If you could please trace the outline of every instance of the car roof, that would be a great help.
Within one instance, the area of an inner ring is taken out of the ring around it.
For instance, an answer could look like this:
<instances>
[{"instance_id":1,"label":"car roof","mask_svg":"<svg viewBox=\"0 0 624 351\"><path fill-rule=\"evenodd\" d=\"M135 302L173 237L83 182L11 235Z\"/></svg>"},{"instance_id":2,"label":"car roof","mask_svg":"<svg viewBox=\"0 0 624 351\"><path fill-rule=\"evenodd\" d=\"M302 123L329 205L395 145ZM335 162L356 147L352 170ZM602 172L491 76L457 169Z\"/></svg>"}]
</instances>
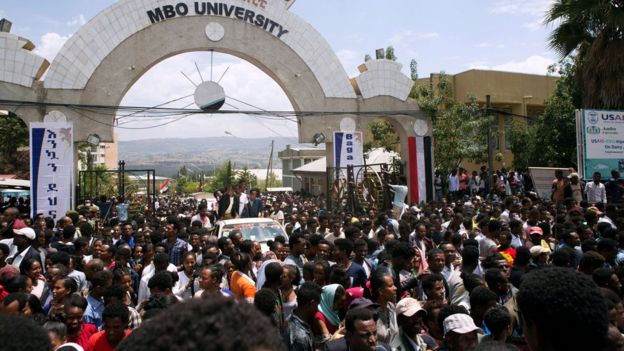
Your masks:
<instances>
[{"instance_id":1,"label":"car roof","mask_svg":"<svg viewBox=\"0 0 624 351\"><path fill-rule=\"evenodd\" d=\"M240 218L236 219L222 220L217 222L218 225L226 225L237 224L256 223L275 223L279 224L279 223L272 219L268 218Z\"/></svg>"}]
</instances>

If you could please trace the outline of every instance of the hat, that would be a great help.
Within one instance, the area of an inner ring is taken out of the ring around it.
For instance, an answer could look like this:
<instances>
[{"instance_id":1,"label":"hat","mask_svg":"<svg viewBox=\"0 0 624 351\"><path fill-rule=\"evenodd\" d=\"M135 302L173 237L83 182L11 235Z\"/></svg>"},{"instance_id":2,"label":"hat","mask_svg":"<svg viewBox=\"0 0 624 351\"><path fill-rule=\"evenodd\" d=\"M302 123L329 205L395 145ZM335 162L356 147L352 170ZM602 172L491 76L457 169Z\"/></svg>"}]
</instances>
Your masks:
<instances>
[{"instance_id":1,"label":"hat","mask_svg":"<svg viewBox=\"0 0 624 351\"><path fill-rule=\"evenodd\" d=\"M454 332L458 334L464 334L469 333L475 331L481 331L481 329L476 326L471 316L463 313L456 313L446 318L443 323L444 331L444 335L446 336L448 332Z\"/></svg>"},{"instance_id":2,"label":"hat","mask_svg":"<svg viewBox=\"0 0 624 351\"><path fill-rule=\"evenodd\" d=\"M35 231L31 228L29 227L25 227L17 230L14 229L15 236L16 235L20 235L24 236L30 240L34 240L36 237Z\"/></svg>"},{"instance_id":3,"label":"hat","mask_svg":"<svg viewBox=\"0 0 624 351\"><path fill-rule=\"evenodd\" d=\"M579 175L576 173L570 173L568 176L569 179L574 178L579 178Z\"/></svg>"},{"instance_id":4,"label":"hat","mask_svg":"<svg viewBox=\"0 0 624 351\"><path fill-rule=\"evenodd\" d=\"M396 305L396 314L405 316L410 317L421 311L427 313L422 307L419 301L413 298L408 298L401 299Z\"/></svg>"},{"instance_id":5,"label":"hat","mask_svg":"<svg viewBox=\"0 0 624 351\"><path fill-rule=\"evenodd\" d=\"M367 298L359 297L360 298L355 298L349 305L349 310L352 310L362 308L367 308L372 307L376 308L380 306L379 304L375 303L368 299Z\"/></svg>"},{"instance_id":6,"label":"hat","mask_svg":"<svg viewBox=\"0 0 624 351\"><path fill-rule=\"evenodd\" d=\"M16 233L18 232L16 231L27 227L27 225L22 220L18 219L16 219L13 224L12 228L15 234Z\"/></svg>"},{"instance_id":7,"label":"hat","mask_svg":"<svg viewBox=\"0 0 624 351\"><path fill-rule=\"evenodd\" d=\"M351 302L357 298L361 298L364 297L364 288L360 287L354 287L352 288L346 289L345 294L345 306L349 306Z\"/></svg>"},{"instance_id":8,"label":"hat","mask_svg":"<svg viewBox=\"0 0 624 351\"><path fill-rule=\"evenodd\" d=\"M538 234L541 236L543 236L543 231L540 227L534 226L535 227L531 227L529 231L529 235Z\"/></svg>"},{"instance_id":9,"label":"hat","mask_svg":"<svg viewBox=\"0 0 624 351\"><path fill-rule=\"evenodd\" d=\"M546 248L543 247L539 245L537 245L530 248L530 253L532 257L537 257L541 255L546 253L547 254L551 252Z\"/></svg>"}]
</instances>

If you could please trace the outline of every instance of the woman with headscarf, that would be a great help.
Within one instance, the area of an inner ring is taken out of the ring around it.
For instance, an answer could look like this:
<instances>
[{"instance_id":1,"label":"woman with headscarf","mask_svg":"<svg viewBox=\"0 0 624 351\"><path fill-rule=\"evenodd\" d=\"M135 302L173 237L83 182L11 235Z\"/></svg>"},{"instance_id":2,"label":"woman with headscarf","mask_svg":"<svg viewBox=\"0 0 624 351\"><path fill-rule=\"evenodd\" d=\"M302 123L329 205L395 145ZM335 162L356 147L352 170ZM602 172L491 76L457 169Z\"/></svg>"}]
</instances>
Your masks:
<instances>
[{"instance_id":1,"label":"woman with headscarf","mask_svg":"<svg viewBox=\"0 0 624 351\"><path fill-rule=\"evenodd\" d=\"M315 315L312 330L315 336L316 345L321 345L330 339L333 334L339 329L341 320L338 312L343 309L344 305L345 292L344 287L338 284L331 284L323 287L321 296L321 300L318 306L318 310Z\"/></svg>"}]
</instances>

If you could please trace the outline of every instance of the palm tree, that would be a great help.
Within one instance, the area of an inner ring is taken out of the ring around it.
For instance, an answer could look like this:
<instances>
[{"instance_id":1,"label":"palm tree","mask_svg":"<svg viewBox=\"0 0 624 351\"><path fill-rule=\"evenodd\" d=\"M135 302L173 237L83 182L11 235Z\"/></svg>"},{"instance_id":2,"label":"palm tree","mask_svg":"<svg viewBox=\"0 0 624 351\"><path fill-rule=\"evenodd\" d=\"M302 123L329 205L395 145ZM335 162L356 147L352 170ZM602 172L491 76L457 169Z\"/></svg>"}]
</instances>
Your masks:
<instances>
[{"instance_id":1,"label":"palm tree","mask_svg":"<svg viewBox=\"0 0 624 351\"><path fill-rule=\"evenodd\" d=\"M624 109L624 52L624 0L556 0L548 12L546 18L546 23L557 24L550 37L550 46L564 58L576 54L577 65L576 76L583 94L583 103L585 108L613 109Z\"/></svg>"}]
</instances>

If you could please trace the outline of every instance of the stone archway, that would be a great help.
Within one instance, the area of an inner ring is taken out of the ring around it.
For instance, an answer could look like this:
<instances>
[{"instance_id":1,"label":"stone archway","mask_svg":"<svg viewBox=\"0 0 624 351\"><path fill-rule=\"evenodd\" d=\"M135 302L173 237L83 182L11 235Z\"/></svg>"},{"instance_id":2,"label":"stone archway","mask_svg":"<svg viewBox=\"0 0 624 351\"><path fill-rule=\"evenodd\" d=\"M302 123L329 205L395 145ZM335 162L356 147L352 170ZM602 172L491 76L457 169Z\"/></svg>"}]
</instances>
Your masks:
<instances>
[{"instance_id":1,"label":"stone archway","mask_svg":"<svg viewBox=\"0 0 624 351\"><path fill-rule=\"evenodd\" d=\"M431 122L408 97L413 81L401 73L398 63L385 60L370 61L360 66L360 74L351 80L327 41L311 26L288 9L295 0L223 0L216 2L143 0L120 0L94 17L68 40L47 70L45 81L40 78L48 63L31 53L32 45L17 45L12 51L23 56L30 65L16 66L11 80L0 78L0 100L37 101L40 105L21 108L20 114L28 122L42 121L45 114L53 110L62 112L74 125L76 141L85 140L90 133L96 133L105 141L112 141L112 124L116 111L112 109L107 113L73 109L53 103L84 105L118 106L129 88L149 69L166 58L185 52L213 50L237 56L254 64L275 80L285 92L296 112L306 112L298 117L299 142L311 142L315 134L322 133L326 136L328 163L332 162L332 134L340 129L340 121L345 117L354 118L357 130L364 130L373 118L382 116L391 121L401 138L401 154L408 164L408 183L410 187L410 203L432 198L427 191L432 183L432 170L424 166L423 159L431 163L432 153L423 140L431 140ZM23 39L8 33L0 33L18 41ZM0 109L14 109L0 103Z\"/></svg>"}]
</instances>

